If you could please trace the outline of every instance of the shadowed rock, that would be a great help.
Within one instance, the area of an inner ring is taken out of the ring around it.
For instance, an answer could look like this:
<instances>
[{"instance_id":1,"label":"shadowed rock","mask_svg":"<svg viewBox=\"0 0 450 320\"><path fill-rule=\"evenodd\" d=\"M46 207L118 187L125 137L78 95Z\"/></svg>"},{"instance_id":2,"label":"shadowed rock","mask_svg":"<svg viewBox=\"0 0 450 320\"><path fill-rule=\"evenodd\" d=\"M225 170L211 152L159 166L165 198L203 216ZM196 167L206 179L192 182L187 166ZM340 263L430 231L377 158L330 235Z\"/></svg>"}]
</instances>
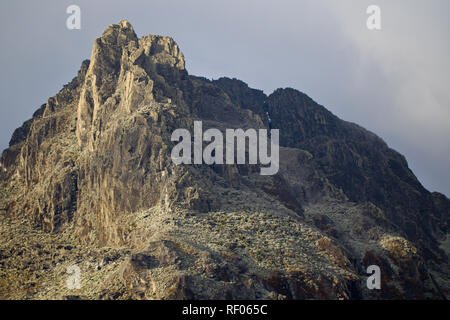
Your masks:
<instances>
[{"instance_id":1,"label":"shadowed rock","mask_svg":"<svg viewBox=\"0 0 450 320\"><path fill-rule=\"evenodd\" d=\"M439 298L448 297L450 285L447 244L450 204L444 195L427 192L410 170L404 157L388 147L382 139L355 124L343 121L302 93L293 89L279 89L268 96L237 79L222 78L214 81L188 74L183 54L172 38L154 35L138 38L129 22L123 21L109 27L94 43L90 60L83 62L78 75L58 93L38 109L33 116L14 132L8 149L3 152L0 163L1 197L0 205L10 217L27 217L33 225L58 237L69 230L77 243L130 248L127 259L101 271L109 274L97 291L100 298L226 299L262 299ZM171 134L177 128L192 129L195 120L202 120L204 128L280 129L280 170L275 176L260 176L258 165L174 165L170 157L172 147ZM384 290L371 292L365 287L366 266L377 263L382 269ZM0 257L9 266L6 252L15 257L20 254L7 247Z\"/></svg>"}]
</instances>

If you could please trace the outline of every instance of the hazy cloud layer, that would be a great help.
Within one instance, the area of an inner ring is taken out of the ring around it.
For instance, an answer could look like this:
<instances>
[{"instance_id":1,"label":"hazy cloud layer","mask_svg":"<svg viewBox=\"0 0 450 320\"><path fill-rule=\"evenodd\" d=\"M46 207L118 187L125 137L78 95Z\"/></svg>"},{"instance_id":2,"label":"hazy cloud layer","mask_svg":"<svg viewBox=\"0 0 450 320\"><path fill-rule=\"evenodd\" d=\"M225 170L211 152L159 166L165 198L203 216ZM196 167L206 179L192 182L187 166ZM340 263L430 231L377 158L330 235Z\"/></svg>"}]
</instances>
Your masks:
<instances>
[{"instance_id":1,"label":"hazy cloud layer","mask_svg":"<svg viewBox=\"0 0 450 320\"><path fill-rule=\"evenodd\" d=\"M406 0L342 0L244 1L240 0L148 1L72 1L51 0L45 1L4 1L0 2L1 51L0 102L0 149L6 147L13 130L29 117L37 108L75 76L83 59L89 58L93 42L109 24L128 18L139 36L149 33L173 36L186 56L188 72L214 79L223 76L236 77L268 93L279 87L291 87L301 90L342 118L358 123L379 135L392 147L405 155L412 169L427 188L450 195L450 173L447 166L450 161L450 61L450 44L448 40L450 2L443 0L422 1ZM369 31L366 27L366 9L369 4L379 4L382 15L382 31ZM66 7L74 3L81 7L81 30L66 30Z\"/></svg>"}]
</instances>

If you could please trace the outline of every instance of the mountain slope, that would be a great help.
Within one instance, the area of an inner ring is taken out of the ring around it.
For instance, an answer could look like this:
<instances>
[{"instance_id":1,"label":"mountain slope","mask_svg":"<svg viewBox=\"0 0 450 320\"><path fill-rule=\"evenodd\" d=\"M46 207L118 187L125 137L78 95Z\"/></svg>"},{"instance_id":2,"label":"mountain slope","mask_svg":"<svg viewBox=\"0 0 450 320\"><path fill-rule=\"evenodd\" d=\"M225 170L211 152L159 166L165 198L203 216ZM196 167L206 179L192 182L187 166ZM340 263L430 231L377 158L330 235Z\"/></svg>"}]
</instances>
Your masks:
<instances>
[{"instance_id":1,"label":"mountain slope","mask_svg":"<svg viewBox=\"0 0 450 320\"><path fill-rule=\"evenodd\" d=\"M77 76L15 132L0 161L1 181L2 232L5 236L0 249L1 279L5 289L0 295L7 298L55 298L78 296L83 298L232 299L313 299L448 298L450 283L447 245L450 202L445 196L425 190L408 167L405 158L391 149L377 136L358 126L341 120L301 92L291 89L279 89L268 96L238 80L225 78L213 81L187 74L183 55L172 38L151 35L138 39L131 25L126 20L111 26L95 41L90 60L83 63ZM196 120L202 120L203 128L280 129L280 170L275 176L260 176L258 165L175 165L170 158L172 132L179 128L192 129ZM80 266L84 281L80 289L71 290L65 286L65 268L73 264ZM382 290L367 290L365 269L372 264L380 266L382 273ZM11 274L22 274L33 286L15 284ZM54 249L49 238L69 245L71 250Z\"/></svg>"}]
</instances>

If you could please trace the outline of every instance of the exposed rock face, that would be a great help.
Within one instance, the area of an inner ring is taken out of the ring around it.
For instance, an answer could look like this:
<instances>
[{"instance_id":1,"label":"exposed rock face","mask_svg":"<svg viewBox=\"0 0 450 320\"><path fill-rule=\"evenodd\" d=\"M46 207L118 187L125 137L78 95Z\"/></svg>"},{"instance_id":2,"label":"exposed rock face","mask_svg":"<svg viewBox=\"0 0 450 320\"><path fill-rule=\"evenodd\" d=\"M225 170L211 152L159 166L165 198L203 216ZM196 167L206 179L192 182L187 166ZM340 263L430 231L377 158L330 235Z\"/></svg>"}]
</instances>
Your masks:
<instances>
[{"instance_id":1,"label":"exposed rock face","mask_svg":"<svg viewBox=\"0 0 450 320\"><path fill-rule=\"evenodd\" d=\"M274 126L282 128L281 135L282 144L286 146L303 149L311 152L317 163L318 167L333 184L341 188L351 201L370 201L387 211L394 223L402 227L409 237L427 237L427 242L432 241L432 235L437 233L439 237L448 232L448 216L444 219L433 203L432 195L425 190L409 168L404 157L388 147L380 138L358 126L341 120L303 94L292 89L279 89L269 97L269 111L273 119Z\"/></svg>"},{"instance_id":2,"label":"exposed rock face","mask_svg":"<svg viewBox=\"0 0 450 320\"><path fill-rule=\"evenodd\" d=\"M71 257L82 251L79 244L115 246L121 250L89 292L81 290L80 297L109 298L207 299L211 298L274 299L444 298L449 296L448 234L450 203L445 196L425 190L408 167L404 157L388 147L379 137L356 125L341 120L304 94L293 89L279 89L268 96L238 80L225 78L213 81L189 75L181 51L171 38L151 35L138 39L131 25L126 20L111 26L95 41L90 61L84 61L76 77L13 133L9 148L1 156L1 207L7 210L1 225L5 232L32 232L13 223L14 219L25 219L57 239L71 242ZM258 165L175 165L171 160L171 133L178 128L192 129L194 120L202 120L204 128L280 129L280 170L275 176L260 176ZM6 268L1 281L8 279L8 270L25 271L13 263L16 259L34 264L31 256L12 249L12 241L2 244L0 260ZM366 267L373 263L382 269L382 290L371 291L366 288ZM38 290L32 294L9 293L11 297L52 297ZM73 295L60 288L56 292L64 296ZM32 271L40 275L38 265Z\"/></svg>"}]
</instances>

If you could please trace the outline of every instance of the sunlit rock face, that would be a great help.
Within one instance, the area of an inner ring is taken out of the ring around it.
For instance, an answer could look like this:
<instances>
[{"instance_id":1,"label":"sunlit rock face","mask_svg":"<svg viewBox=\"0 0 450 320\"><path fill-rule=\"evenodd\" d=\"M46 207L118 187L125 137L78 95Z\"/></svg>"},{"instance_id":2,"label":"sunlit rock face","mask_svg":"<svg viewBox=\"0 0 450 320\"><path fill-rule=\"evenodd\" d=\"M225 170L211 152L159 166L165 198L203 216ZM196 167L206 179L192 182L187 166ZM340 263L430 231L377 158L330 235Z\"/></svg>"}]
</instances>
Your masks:
<instances>
[{"instance_id":1,"label":"sunlit rock face","mask_svg":"<svg viewBox=\"0 0 450 320\"><path fill-rule=\"evenodd\" d=\"M5 241L1 246L0 259L4 267L3 280L20 265L25 265L43 282L50 276L42 269L51 265L58 270L74 259L87 265L99 260L95 268L84 269L96 280L80 291L81 298L190 299L326 299L443 298L449 296L448 233L450 202L445 196L425 190L409 168L404 157L387 146L381 138L355 124L343 121L302 93L290 88L277 90L268 96L237 79L210 80L187 74L183 53L172 38L154 35L138 38L129 22L122 21L109 27L94 43L90 60L84 61L76 77L35 112L32 118L15 131L0 160L2 233L18 242ZM260 165L205 165L175 165L171 158L171 133L180 127L192 130L194 121L202 121L204 128L280 129L280 169L274 176L260 176ZM0 297L60 298L70 294L62 289L23 293L18 285L0 292ZM366 267L377 264L381 270L381 290L368 290ZM33 250L18 250L22 246L39 249L36 256ZM62 257L54 262L55 251ZM58 249L54 243L67 243ZM49 280L46 285L58 286Z\"/></svg>"}]
</instances>

